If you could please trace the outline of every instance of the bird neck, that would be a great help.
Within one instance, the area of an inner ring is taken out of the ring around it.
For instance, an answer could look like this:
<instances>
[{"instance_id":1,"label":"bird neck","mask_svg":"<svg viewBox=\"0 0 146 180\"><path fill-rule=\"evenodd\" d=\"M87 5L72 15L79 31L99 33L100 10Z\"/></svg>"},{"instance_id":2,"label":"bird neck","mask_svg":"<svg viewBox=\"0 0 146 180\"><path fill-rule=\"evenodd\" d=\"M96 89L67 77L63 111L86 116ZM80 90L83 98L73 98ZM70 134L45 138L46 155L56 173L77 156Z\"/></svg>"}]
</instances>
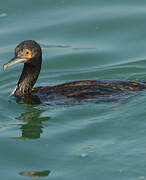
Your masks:
<instances>
[{"instance_id":1,"label":"bird neck","mask_svg":"<svg viewBox=\"0 0 146 180\"><path fill-rule=\"evenodd\" d=\"M22 73L15 89L12 93L12 95L17 96L22 96L31 94L32 89L37 80L38 77L41 69L42 57L36 59L35 60L34 58L33 63L25 63L23 69Z\"/></svg>"}]
</instances>

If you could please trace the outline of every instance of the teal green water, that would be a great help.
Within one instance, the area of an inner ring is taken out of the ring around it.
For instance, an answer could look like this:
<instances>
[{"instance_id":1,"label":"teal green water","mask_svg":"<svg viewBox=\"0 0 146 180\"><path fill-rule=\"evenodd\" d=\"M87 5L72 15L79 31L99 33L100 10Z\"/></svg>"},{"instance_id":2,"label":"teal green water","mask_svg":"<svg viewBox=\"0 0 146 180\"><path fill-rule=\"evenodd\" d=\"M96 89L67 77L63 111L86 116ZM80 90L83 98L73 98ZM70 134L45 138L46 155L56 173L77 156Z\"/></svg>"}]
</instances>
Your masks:
<instances>
[{"instance_id":1,"label":"teal green water","mask_svg":"<svg viewBox=\"0 0 146 180\"><path fill-rule=\"evenodd\" d=\"M106 103L87 103L75 105L33 106L18 104L10 100L9 95L15 86L22 69L22 65L18 65L4 72L0 70L0 174L2 180L17 180L36 179L53 180L91 180L95 179L106 180L146 180L146 98L145 93L133 98L129 102L122 104L118 102ZM9 0L5 0L0 3L0 67L12 57L15 46L23 40L29 39L33 39L40 43L43 49L43 67L37 85L53 85L74 80L89 79L105 79L146 80L146 1L126 0L121 1L117 0L104 0L100 1L92 0L31 0L27 1Z\"/></svg>"}]
</instances>

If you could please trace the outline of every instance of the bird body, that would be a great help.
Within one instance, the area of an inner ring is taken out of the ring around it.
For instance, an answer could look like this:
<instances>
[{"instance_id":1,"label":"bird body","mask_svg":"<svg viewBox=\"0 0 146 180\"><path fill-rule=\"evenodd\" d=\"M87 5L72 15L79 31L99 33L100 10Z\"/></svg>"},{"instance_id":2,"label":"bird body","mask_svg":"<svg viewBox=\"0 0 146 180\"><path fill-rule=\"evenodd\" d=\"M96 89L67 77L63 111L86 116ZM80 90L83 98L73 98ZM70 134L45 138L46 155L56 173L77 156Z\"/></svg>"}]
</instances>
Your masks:
<instances>
[{"instance_id":1,"label":"bird body","mask_svg":"<svg viewBox=\"0 0 146 180\"><path fill-rule=\"evenodd\" d=\"M122 92L137 91L141 91L144 89L146 89L146 83L141 82L129 81L108 80L107 80L81 80L83 81L78 81L70 82L54 86L50 86L34 88L32 91L32 93L42 93L46 94L55 93L61 94L68 97L72 97L80 99L88 98L92 98L93 96L104 95L113 95L118 94Z\"/></svg>"},{"instance_id":2,"label":"bird body","mask_svg":"<svg viewBox=\"0 0 146 180\"><path fill-rule=\"evenodd\" d=\"M42 53L41 48L39 44L32 40L22 41L16 48L15 51L15 57L3 66L4 70L13 65L17 63L24 63L24 67L22 73L15 89L12 94L12 95L16 97L18 101L30 104L39 104L48 101L65 99L71 99L74 101L81 101L85 99L99 98L100 97L115 96L124 93L141 91L146 89L146 81L139 82L135 81L103 80L87 80L68 82L63 84L52 86L37 87L33 87L39 75L41 69L42 59Z\"/></svg>"}]
</instances>

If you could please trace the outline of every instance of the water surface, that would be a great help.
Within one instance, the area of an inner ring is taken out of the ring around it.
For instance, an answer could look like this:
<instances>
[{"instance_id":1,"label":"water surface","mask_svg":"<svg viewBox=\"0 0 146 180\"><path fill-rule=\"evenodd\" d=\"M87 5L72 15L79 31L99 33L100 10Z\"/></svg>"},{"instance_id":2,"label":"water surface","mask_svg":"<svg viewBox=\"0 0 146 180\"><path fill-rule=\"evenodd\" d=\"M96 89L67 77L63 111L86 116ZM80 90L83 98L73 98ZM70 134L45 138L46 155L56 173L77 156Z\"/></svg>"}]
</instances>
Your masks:
<instances>
[{"instance_id":1,"label":"water surface","mask_svg":"<svg viewBox=\"0 0 146 180\"><path fill-rule=\"evenodd\" d=\"M18 65L10 69L6 72L0 71L0 153L1 161L0 165L1 179L6 180L44 179L57 180L70 180L79 179L88 180L92 179L113 180L141 180L146 179L146 130L145 115L146 99L145 92L139 95L134 97L129 101L125 103L115 102L110 102L94 103L90 102L74 105L33 106L20 104L10 100L9 95L15 86L22 69L22 65ZM31 0L29 1L7 0L0 3L0 67L12 57L15 46L23 40L33 39L40 43L43 49L43 67L37 85L53 85L74 80L91 79L146 80L146 25L145 21L146 17L146 2L133 0L126 1L112 0L93 1L85 0L43 0Z\"/></svg>"}]
</instances>

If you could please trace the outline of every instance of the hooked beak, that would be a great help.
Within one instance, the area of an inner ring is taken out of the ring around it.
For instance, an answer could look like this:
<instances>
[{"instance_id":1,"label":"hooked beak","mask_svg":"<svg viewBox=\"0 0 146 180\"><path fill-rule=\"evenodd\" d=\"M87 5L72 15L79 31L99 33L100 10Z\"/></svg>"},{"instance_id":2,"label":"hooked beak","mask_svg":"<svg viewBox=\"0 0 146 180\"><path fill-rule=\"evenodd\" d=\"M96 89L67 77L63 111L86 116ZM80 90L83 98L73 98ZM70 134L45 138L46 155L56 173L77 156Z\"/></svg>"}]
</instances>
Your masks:
<instances>
[{"instance_id":1,"label":"hooked beak","mask_svg":"<svg viewBox=\"0 0 146 180\"><path fill-rule=\"evenodd\" d=\"M3 65L3 69L4 71L9 67L18 63L23 63L27 62L28 59L23 57L15 56L17 57L12 58L9 62Z\"/></svg>"}]
</instances>

